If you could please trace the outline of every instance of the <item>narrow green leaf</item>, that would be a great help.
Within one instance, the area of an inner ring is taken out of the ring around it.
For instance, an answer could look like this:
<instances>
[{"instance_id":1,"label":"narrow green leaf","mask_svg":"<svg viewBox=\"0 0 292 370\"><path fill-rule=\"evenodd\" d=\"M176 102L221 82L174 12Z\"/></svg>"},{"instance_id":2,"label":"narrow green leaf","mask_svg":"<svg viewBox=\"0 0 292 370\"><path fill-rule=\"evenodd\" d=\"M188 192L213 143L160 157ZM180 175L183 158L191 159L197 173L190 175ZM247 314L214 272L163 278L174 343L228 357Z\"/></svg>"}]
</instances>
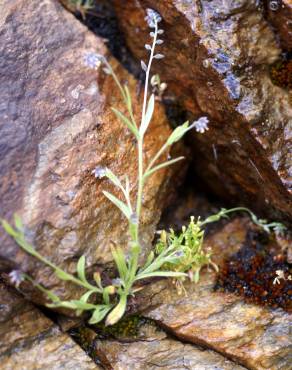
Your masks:
<instances>
[{"instance_id":1,"label":"narrow green leaf","mask_svg":"<svg viewBox=\"0 0 292 370\"><path fill-rule=\"evenodd\" d=\"M124 85L125 94L127 99L126 98L127 102L127 106L129 111L132 111L132 101L130 92L127 85Z\"/></svg>"},{"instance_id":2,"label":"narrow green leaf","mask_svg":"<svg viewBox=\"0 0 292 370\"><path fill-rule=\"evenodd\" d=\"M115 247L117 248L111 248L111 251L119 273L121 279L124 280L125 280L128 272L125 255L120 247Z\"/></svg>"},{"instance_id":3,"label":"narrow green leaf","mask_svg":"<svg viewBox=\"0 0 292 370\"><path fill-rule=\"evenodd\" d=\"M93 293L96 293L93 291L87 291L87 292L83 294L80 298L80 301L84 303L87 303L88 300Z\"/></svg>"},{"instance_id":4,"label":"narrow green leaf","mask_svg":"<svg viewBox=\"0 0 292 370\"><path fill-rule=\"evenodd\" d=\"M155 103L155 96L156 95L152 94L149 99L145 116L141 124L140 130L140 134L142 137L145 133L148 127L153 115Z\"/></svg>"},{"instance_id":5,"label":"narrow green leaf","mask_svg":"<svg viewBox=\"0 0 292 370\"><path fill-rule=\"evenodd\" d=\"M97 286L101 289L102 289L101 277L99 272L95 272L93 276Z\"/></svg>"},{"instance_id":6,"label":"narrow green leaf","mask_svg":"<svg viewBox=\"0 0 292 370\"><path fill-rule=\"evenodd\" d=\"M111 304L110 303L110 295L115 293L116 292L116 288L112 285L111 285L107 286L107 287L103 289L103 302L107 305Z\"/></svg>"},{"instance_id":7,"label":"narrow green leaf","mask_svg":"<svg viewBox=\"0 0 292 370\"><path fill-rule=\"evenodd\" d=\"M96 308L93 313L89 321L89 324L96 324L103 320L103 319L110 310L111 310L112 306L113 305L98 305L100 306L96 306Z\"/></svg>"},{"instance_id":8,"label":"narrow green leaf","mask_svg":"<svg viewBox=\"0 0 292 370\"><path fill-rule=\"evenodd\" d=\"M146 269L149 265L150 267L150 265L154 259L155 256L153 251L151 251L148 256L145 264L143 267L143 269Z\"/></svg>"},{"instance_id":9,"label":"narrow green leaf","mask_svg":"<svg viewBox=\"0 0 292 370\"><path fill-rule=\"evenodd\" d=\"M193 274L193 279L194 283L198 284L197 283L199 282L200 274L200 269L197 269L195 272L194 276Z\"/></svg>"},{"instance_id":10,"label":"narrow green leaf","mask_svg":"<svg viewBox=\"0 0 292 370\"><path fill-rule=\"evenodd\" d=\"M84 302L80 300L72 300L70 301L77 309L86 310L90 310L95 309L96 305L89 303Z\"/></svg>"},{"instance_id":11,"label":"narrow green leaf","mask_svg":"<svg viewBox=\"0 0 292 370\"><path fill-rule=\"evenodd\" d=\"M16 214L14 214L14 222L16 227L18 231L22 232L23 230L23 226L21 218Z\"/></svg>"},{"instance_id":12,"label":"narrow green leaf","mask_svg":"<svg viewBox=\"0 0 292 370\"><path fill-rule=\"evenodd\" d=\"M47 304L46 306L50 308L61 307L75 310L78 309L78 308L74 302L70 301L59 301L61 302L57 302L52 304Z\"/></svg>"},{"instance_id":13,"label":"narrow green leaf","mask_svg":"<svg viewBox=\"0 0 292 370\"><path fill-rule=\"evenodd\" d=\"M107 169L105 175L113 184L122 189L123 189L123 187L120 180L119 179L110 169Z\"/></svg>"},{"instance_id":14,"label":"narrow green leaf","mask_svg":"<svg viewBox=\"0 0 292 370\"><path fill-rule=\"evenodd\" d=\"M184 159L184 157L182 156L176 158L160 164L151 169L144 174L144 178L146 178L148 177L155 172L161 169L171 165L175 163Z\"/></svg>"},{"instance_id":15,"label":"narrow green leaf","mask_svg":"<svg viewBox=\"0 0 292 370\"><path fill-rule=\"evenodd\" d=\"M138 275L135 280L139 280L152 277L186 277L187 275L187 274L179 272L165 271L157 271L155 272L148 273L144 274L144 273Z\"/></svg>"},{"instance_id":16,"label":"narrow green leaf","mask_svg":"<svg viewBox=\"0 0 292 370\"><path fill-rule=\"evenodd\" d=\"M105 325L107 326L112 325L113 325L119 321L124 314L126 309L127 301L127 296L128 295L125 294L121 295L120 300L118 304L110 313L107 317Z\"/></svg>"},{"instance_id":17,"label":"narrow green leaf","mask_svg":"<svg viewBox=\"0 0 292 370\"><path fill-rule=\"evenodd\" d=\"M49 299L54 303L60 302L60 298L55 294L51 291L46 289L46 294Z\"/></svg>"},{"instance_id":18,"label":"narrow green leaf","mask_svg":"<svg viewBox=\"0 0 292 370\"><path fill-rule=\"evenodd\" d=\"M2 219L1 222L2 227L3 227L7 234L8 234L14 238L16 238L20 235L18 233L6 220Z\"/></svg>"},{"instance_id":19,"label":"narrow green leaf","mask_svg":"<svg viewBox=\"0 0 292 370\"><path fill-rule=\"evenodd\" d=\"M71 281L73 277L71 275L60 269L56 269L58 270L55 270L55 275L60 279L64 281Z\"/></svg>"},{"instance_id":20,"label":"narrow green leaf","mask_svg":"<svg viewBox=\"0 0 292 370\"><path fill-rule=\"evenodd\" d=\"M130 210L127 205L112 194L106 191L103 191L103 193L111 202L117 206L126 217L129 221L130 220L131 214Z\"/></svg>"},{"instance_id":21,"label":"narrow green leaf","mask_svg":"<svg viewBox=\"0 0 292 370\"><path fill-rule=\"evenodd\" d=\"M170 146L174 143L180 140L189 129L189 123L187 120L185 123L175 128L176 129L172 132L167 141L167 145Z\"/></svg>"},{"instance_id":22,"label":"narrow green leaf","mask_svg":"<svg viewBox=\"0 0 292 370\"><path fill-rule=\"evenodd\" d=\"M139 133L135 125L122 113L118 110L113 107L111 109L122 122L126 124L126 125L129 129L134 135L137 139L139 137Z\"/></svg>"},{"instance_id":23,"label":"narrow green leaf","mask_svg":"<svg viewBox=\"0 0 292 370\"><path fill-rule=\"evenodd\" d=\"M85 257L83 254L79 259L77 265L77 273L80 280L86 283L88 283L87 278L86 280L85 265Z\"/></svg>"}]
</instances>

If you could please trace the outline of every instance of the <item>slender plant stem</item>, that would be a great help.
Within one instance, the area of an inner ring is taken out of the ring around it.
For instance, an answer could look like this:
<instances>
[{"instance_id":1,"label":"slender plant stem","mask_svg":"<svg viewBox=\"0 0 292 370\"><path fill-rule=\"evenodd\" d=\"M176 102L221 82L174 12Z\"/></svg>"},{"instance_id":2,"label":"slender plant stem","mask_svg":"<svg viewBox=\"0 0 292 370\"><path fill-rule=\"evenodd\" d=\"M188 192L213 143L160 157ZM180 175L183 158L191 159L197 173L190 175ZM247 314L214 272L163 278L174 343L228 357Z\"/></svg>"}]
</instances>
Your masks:
<instances>
[{"instance_id":1,"label":"slender plant stem","mask_svg":"<svg viewBox=\"0 0 292 370\"><path fill-rule=\"evenodd\" d=\"M104 59L104 63L105 63L107 68L109 69L110 73L113 77L115 82L119 89L124 100L127 106L127 98L124 90L116 74L110 64L106 59Z\"/></svg>"},{"instance_id":2,"label":"slender plant stem","mask_svg":"<svg viewBox=\"0 0 292 370\"><path fill-rule=\"evenodd\" d=\"M164 152L167 148L168 147L167 143L165 143L156 154L152 159L149 164L145 172L146 173L150 170L151 170L152 167L159 158Z\"/></svg>"},{"instance_id":3,"label":"slender plant stem","mask_svg":"<svg viewBox=\"0 0 292 370\"><path fill-rule=\"evenodd\" d=\"M143 171L143 151L144 133L138 140L138 186L137 203L136 210L138 222L137 229L137 233L138 235L140 217L142 204L142 198L144 182ZM155 30L149 60L146 73L144 92L143 108L142 109L141 126L145 119L148 93L149 77L154 54L157 38L158 26L156 21L155 24Z\"/></svg>"},{"instance_id":4,"label":"slender plant stem","mask_svg":"<svg viewBox=\"0 0 292 370\"><path fill-rule=\"evenodd\" d=\"M64 271L57 266L49 260L44 257L31 247L26 241L21 238L18 238L17 241L23 247L25 251L41 261L42 262L53 269L57 274L62 275L68 280L75 283L75 284L83 287L87 289L93 290L96 292L100 293L103 291L98 288L92 285L74 277L74 276Z\"/></svg>"}]
</instances>

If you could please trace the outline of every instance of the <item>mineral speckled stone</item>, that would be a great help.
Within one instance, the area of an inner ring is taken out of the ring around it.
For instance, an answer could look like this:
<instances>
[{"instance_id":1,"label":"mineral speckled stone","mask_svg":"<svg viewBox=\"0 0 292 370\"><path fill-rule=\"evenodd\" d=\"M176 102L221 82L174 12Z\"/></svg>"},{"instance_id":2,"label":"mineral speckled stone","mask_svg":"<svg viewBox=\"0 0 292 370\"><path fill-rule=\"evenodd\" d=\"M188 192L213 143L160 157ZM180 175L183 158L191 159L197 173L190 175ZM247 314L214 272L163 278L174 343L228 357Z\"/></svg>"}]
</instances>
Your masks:
<instances>
[{"instance_id":1,"label":"mineral speckled stone","mask_svg":"<svg viewBox=\"0 0 292 370\"><path fill-rule=\"evenodd\" d=\"M66 334L61 332L59 328L56 326L37 309L27 302L19 295L9 290L1 284L0 287L0 364L1 370L41 370L45 369L56 370L66 369L67 370L86 370L101 369L100 366L96 365L74 341Z\"/></svg>"},{"instance_id":2,"label":"mineral speckled stone","mask_svg":"<svg viewBox=\"0 0 292 370\"><path fill-rule=\"evenodd\" d=\"M84 64L87 53L97 52L108 58L121 82L127 83L132 95L135 118L139 121L142 96L137 94L137 83L107 51L102 40L93 34L61 6L58 1L48 0L40 1L10 0L0 2L0 103L0 210L0 217L11 221L13 213L17 212L24 222L27 238L39 252L67 271L75 272L77 260L84 253L89 271L95 265L103 266L112 261L110 241L127 248L127 222L118 209L102 195L102 190L115 191L108 181L95 178L92 172L97 166L106 166L119 176L129 175L132 193L136 186L137 164L135 160L136 146L131 133L116 117L111 110L111 105L125 113L121 96L111 76L106 75L101 68L94 70ZM76 288L71 284L63 287L51 270L27 255L1 229L0 236L0 270L8 272L15 266L27 272L48 288L52 287L65 298L76 297ZM149 179L145 189L141 231L144 246L150 246L164 203L170 192L168 188L174 170L163 170ZM162 108L158 103L146 140L146 158L152 157L171 133ZM34 294L32 298L43 304L45 299Z\"/></svg>"},{"instance_id":3,"label":"mineral speckled stone","mask_svg":"<svg viewBox=\"0 0 292 370\"><path fill-rule=\"evenodd\" d=\"M134 341L100 340L95 340L95 349L106 366L107 369L118 370L155 370L159 369L172 370L212 370L216 369L225 370L244 370L244 368L229 360L223 356L211 350L207 350L194 345L183 343L172 338L168 337L166 333L149 324L145 324L139 330L139 336Z\"/></svg>"},{"instance_id":4,"label":"mineral speckled stone","mask_svg":"<svg viewBox=\"0 0 292 370\"><path fill-rule=\"evenodd\" d=\"M210 119L209 130L203 134L192 131L188 140L193 148L197 171L205 180L213 191L229 200L233 197L238 202L245 203L258 212L264 212L272 218L281 218L291 222L292 216L291 179L291 145L292 119L291 94L285 89L274 85L269 74L269 66L279 58L281 52L276 35L266 19L264 7L258 1L244 0L237 1L229 0L202 1L190 0L167 0L163 1L149 0L116 0L116 13L130 49L137 60L146 60L147 54L142 41L149 38L147 22L143 22L146 8L152 8L160 13L162 20L159 26L165 30L163 37L164 41L159 50L166 57L158 63L154 63L154 70L168 86L165 97L174 97L188 113L190 121L203 115Z\"/></svg>"}]
</instances>

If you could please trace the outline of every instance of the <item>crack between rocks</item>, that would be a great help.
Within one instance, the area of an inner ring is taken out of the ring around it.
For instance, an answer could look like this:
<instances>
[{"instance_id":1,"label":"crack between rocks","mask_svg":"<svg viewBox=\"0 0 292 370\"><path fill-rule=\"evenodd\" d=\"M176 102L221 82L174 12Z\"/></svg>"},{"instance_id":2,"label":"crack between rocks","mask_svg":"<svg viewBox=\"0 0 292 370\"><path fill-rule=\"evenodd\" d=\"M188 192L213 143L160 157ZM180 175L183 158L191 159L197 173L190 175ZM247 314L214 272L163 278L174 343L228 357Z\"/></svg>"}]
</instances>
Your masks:
<instances>
[{"instance_id":1,"label":"crack between rocks","mask_svg":"<svg viewBox=\"0 0 292 370\"><path fill-rule=\"evenodd\" d=\"M233 357L227 353L223 351L217 349L213 346L208 343L208 342L201 340L198 338L194 338L194 342L183 335L177 334L174 330L182 328L185 326L189 325L194 320L191 320L187 323L177 327L174 329L171 328L162 323L162 322L154 320L156 322L157 326L161 328L169 337L178 341L182 343L189 344L190 344L196 347L200 347L207 350L211 350L219 354L226 359L232 361L235 365L239 365L249 370L259 370L244 363L242 362L240 358L238 358L238 356Z\"/></svg>"}]
</instances>

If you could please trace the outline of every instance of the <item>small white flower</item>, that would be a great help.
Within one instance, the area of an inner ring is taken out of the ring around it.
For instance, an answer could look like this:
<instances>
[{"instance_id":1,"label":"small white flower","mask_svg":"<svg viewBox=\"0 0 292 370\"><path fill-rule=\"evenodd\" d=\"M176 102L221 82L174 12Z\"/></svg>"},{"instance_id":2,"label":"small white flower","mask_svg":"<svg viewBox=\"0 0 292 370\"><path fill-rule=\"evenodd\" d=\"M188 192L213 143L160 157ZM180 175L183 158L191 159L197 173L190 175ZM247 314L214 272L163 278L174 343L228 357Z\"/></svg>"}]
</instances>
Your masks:
<instances>
[{"instance_id":1,"label":"small white flower","mask_svg":"<svg viewBox=\"0 0 292 370\"><path fill-rule=\"evenodd\" d=\"M103 62L104 58L103 56L93 52L89 52L84 55L84 64L88 67L93 69L97 69L101 64Z\"/></svg>"},{"instance_id":2,"label":"small white flower","mask_svg":"<svg viewBox=\"0 0 292 370\"><path fill-rule=\"evenodd\" d=\"M284 271L282 270L276 270L276 275L277 275L279 279L285 279Z\"/></svg>"},{"instance_id":3,"label":"small white flower","mask_svg":"<svg viewBox=\"0 0 292 370\"><path fill-rule=\"evenodd\" d=\"M273 281L273 285L282 283L280 281L281 279L285 280L291 280L292 278L290 274L287 279L285 278L285 274L283 270L276 270L276 272L275 272L277 276L275 277Z\"/></svg>"},{"instance_id":4,"label":"small white flower","mask_svg":"<svg viewBox=\"0 0 292 370\"><path fill-rule=\"evenodd\" d=\"M205 116L201 117L198 120L194 121L190 127L190 128L195 127L196 131L196 132L200 133L204 133L205 131L209 130L208 123L209 123L209 119Z\"/></svg>"},{"instance_id":5,"label":"small white flower","mask_svg":"<svg viewBox=\"0 0 292 370\"><path fill-rule=\"evenodd\" d=\"M98 166L92 171L92 175L93 173L95 177L100 179L106 176L108 170L107 167Z\"/></svg>"},{"instance_id":6,"label":"small white flower","mask_svg":"<svg viewBox=\"0 0 292 370\"><path fill-rule=\"evenodd\" d=\"M147 16L145 18L146 22L147 20L148 25L150 28L154 28L158 22L159 23L162 19L160 15L159 14L159 13L152 9L148 8L146 10Z\"/></svg>"},{"instance_id":7,"label":"small white flower","mask_svg":"<svg viewBox=\"0 0 292 370\"><path fill-rule=\"evenodd\" d=\"M24 276L22 272L18 270L14 270L9 273L10 282L16 286L18 288L22 281L24 280Z\"/></svg>"}]
</instances>

